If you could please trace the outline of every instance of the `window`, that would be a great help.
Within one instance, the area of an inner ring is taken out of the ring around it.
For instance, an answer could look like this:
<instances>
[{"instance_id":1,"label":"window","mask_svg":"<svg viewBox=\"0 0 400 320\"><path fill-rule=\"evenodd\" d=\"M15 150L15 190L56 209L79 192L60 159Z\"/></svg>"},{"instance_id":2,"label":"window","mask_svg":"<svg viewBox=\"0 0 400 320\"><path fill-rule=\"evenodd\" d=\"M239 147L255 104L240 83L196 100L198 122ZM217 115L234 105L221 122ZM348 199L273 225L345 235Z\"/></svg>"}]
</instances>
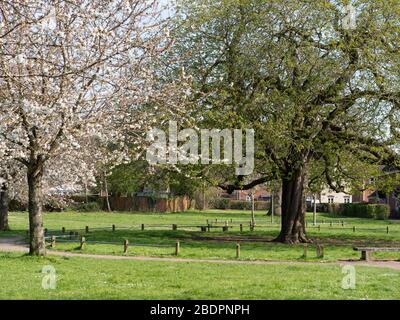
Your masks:
<instances>
[{"instance_id":1,"label":"window","mask_svg":"<svg viewBox=\"0 0 400 320\"><path fill-rule=\"evenodd\" d=\"M328 203L334 203L334 196L328 196Z\"/></svg>"},{"instance_id":2,"label":"window","mask_svg":"<svg viewBox=\"0 0 400 320\"><path fill-rule=\"evenodd\" d=\"M350 197L349 196L345 196L344 199L344 203L350 203Z\"/></svg>"}]
</instances>

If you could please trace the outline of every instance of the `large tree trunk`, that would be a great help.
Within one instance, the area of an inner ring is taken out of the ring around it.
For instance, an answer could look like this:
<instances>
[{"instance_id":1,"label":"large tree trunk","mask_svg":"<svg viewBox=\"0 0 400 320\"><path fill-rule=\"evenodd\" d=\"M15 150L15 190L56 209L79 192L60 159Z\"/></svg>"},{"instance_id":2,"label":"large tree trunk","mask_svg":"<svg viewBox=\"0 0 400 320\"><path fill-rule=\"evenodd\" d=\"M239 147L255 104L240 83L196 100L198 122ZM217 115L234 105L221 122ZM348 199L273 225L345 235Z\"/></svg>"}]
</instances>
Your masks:
<instances>
[{"instance_id":1,"label":"large tree trunk","mask_svg":"<svg viewBox=\"0 0 400 320\"><path fill-rule=\"evenodd\" d=\"M294 173L291 177L282 178L282 200L281 231L279 235L274 241L293 244L311 242L306 236L305 225L304 195L305 171L303 167Z\"/></svg>"},{"instance_id":2,"label":"large tree trunk","mask_svg":"<svg viewBox=\"0 0 400 320\"><path fill-rule=\"evenodd\" d=\"M0 231L6 231L10 230L8 222L8 205L9 203L7 186L5 184L1 187L0 192Z\"/></svg>"},{"instance_id":3,"label":"large tree trunk","mask_svg":"<svg viewBox=\"0 0 400 320\"><path fill-rule=\"evenodd\" d=\"M43 224L42 205L41 183L42 179L42 169L35 166L32 168L28 168L28 172L27 177L28 179L29 197L28 207L29 215L30 247L29 255L42 256L46 255Z\"/></svg>"}]
</instances>

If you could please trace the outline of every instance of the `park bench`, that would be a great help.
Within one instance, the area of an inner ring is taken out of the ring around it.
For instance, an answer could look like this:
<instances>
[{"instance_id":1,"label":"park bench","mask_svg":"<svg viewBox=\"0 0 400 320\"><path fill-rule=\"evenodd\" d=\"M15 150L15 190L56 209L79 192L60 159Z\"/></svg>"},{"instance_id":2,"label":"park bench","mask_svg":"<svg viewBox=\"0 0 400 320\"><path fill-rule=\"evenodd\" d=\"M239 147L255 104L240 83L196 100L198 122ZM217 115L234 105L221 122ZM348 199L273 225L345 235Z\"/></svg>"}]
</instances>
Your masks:
<instances>
[{"instance_id":1,"label":"park bench","mask_svg":"<svg viewBox=\"0 0 400 320\"><path fill-rule=\"evenodd\" d=\"M218 226L209 225L205 226L198 226L202 232L206 232L207 230L208 228L208 230L212 228L222 228L223 233L224 232L228 231L228 229L234 227L232 226Z\"/></svg>"},{"instance_id":2,"label":"park bench","mask_svg":"<svg viewBox=\"0 0 400 320\"><path fill-rule=\"evenodd\" d=\"M361 251L361 260L367 261L371 260L372 256L372 252L400 252L400 247L354 247L353 249L356 251Z\"/></svg>"}]
</instances>

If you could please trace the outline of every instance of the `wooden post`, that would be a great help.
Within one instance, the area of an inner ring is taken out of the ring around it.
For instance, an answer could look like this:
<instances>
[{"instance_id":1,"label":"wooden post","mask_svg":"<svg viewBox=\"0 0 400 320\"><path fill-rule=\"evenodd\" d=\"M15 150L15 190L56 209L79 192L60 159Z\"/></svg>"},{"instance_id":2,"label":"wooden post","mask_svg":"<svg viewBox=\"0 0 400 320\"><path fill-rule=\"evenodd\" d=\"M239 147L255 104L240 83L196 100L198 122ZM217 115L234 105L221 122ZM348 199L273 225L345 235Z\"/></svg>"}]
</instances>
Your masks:
<instances>
[{"instance_id":1,"label":"wooden post","mask_svg":"<svg viewBox=\"0 0 400 320\"><path fill-rule=\"evenodd\" d=\"M44 230L44 235L46 236L48 232L48 229L46 227Z\"/></svg>"},{"instance_id":2,"label":"wooden post","mask_svg":"<svg viewBox=\"0 0 400 320\"><path fill-rule=\"evenodd\" d=\"M73 231L70 231L69 235L70 237L69 236L70 240L72 240L74 233Z\"/></svg>"},{"instance_id":3,"label":"wooden post","mask_svg":"<svg viewBox=\"0 0 400 320\"><path fill-rule=\"evenodd\" d=\"M316 198L316 194L314 194L313 197L314 204L313 205L313 225L315 226L317 223L317 211Z\"/></svg>"},{"instance_id":4,"label":"wooden post","mask_svg":"<svg viewBox=\"0 0 400 320\"><path fill-rule=\"evenodd\" d=\"M176 241L175 251L175 255L178 256L180 251L180 242L178 241Z\"/></svg>"},{"instance_id":5,"label":"wooden post","mask_svg":"<svg viewBox=\"0 0 400 320\"><path fill-rule=\"evenodd\" d=\"M317 258L323 258L324 256L324 249L322 245L317 245L316 248L316 252Z\"/></svg>"},{"instance_id":6,"label":"wooden post","mask_svg":"<svg viewBox=\"0 0 400 320\"><path fill-rule=\"evenodd\" d=\"M223 232L227 232L228 230L228 226L223 226L222 229Z\"/></svg>"},{"instance_id":7,"label":"wooden post","mask_svg":"<svg viewBox=\"0 0 400 320\"><path fill-rule=\"evenodd\" d=\"M141 229L143 232L145 228L144 225L145 224L141 224Z\"/></svg>"},{"instance_id":8,"label":"wooden post","mask_svg":"<svg viewBox=\"0 0 400 320\"><path fill-rule=\"evenodd\" d=\"M239 259L240 257L240 243L237 243L236 246L236 258Z\"/></svg>"},{"instance_id":9,"label":"wooden post","mask_svg":"<svg viewBox=\"0 0 400 320\"><path fill-rule=\"evenodd\" d=\"M371 259L371 252L369 251L362 251L361 254L361 260L366 261L370 261Z\"/></svg>"},{"instance_id":10,"label":"wooden post","mask_svg":"<svg viewBox=\"0 0 400 320\"><path fill-rule=\"evenodd\" d=\"M207 231L207 227L205 226L201 226L201 232L206 232Z\"/></svg>"},{"instance_id":11,"label":"wooden post","mask_svg":"<svg viewBox=\"0 0 400 320\"><path fill-rule=\"evenodd\" d=\"M240 231L242 234L243 230L243 224L240 224Z\"/></svg>"},{"instance_id":12,"label":"wooden post","mask_svg":"<svg viewBox=\"0 0 400 320\"><path fill-rule=\"evenodd\" d=\"M126 239L124 241L124 254L127 254L128 252L129 241Z\"/></svg>"},{"instance_id":13,"label":"wooden post","mask_svg":"<svg viewBox=\"0 0 400 320\"><path fill-rule=\"evenodd\" d=\"M341 225L342 223L342 227L344 227L344 221L342 221Z\"/></svg>"},{"instance_id":14,"label":"wooden post","mask_svg":"<svg viewBox=\"0 0 400 320\"><path fill-rule=\"evenodd\" d=\"M85 237L82 236L80 242L80 250L84 249L85 243Z\"/></svg>"},{"instance_id":15,"label":"wooden post","mask_svg":"<svg viewBox=\"0 0 400 320\"><path fill-rule=\"evenodd\" d=\"M172 226L172 230L175 231L177 230L177 224L173 224Z\"/></svg>"},{"instance_id":16,"label":"wooden post","mask_svg":"<svg viewBox=\"0 0 400 320\"><path fill-rule=\"evenodd\" d=\"M320 225L318 225L318 231L320 231Z\"/></svg>"},{"instance_id":17,"label":"wooden post","mask_svg":"<svg viewBox=\"0 0 400 320\"><path fill-rule=\"evenodd\" d=\"M357 227L353 226L353 232L356 232L356 228Z\"/></svg>"},{"instance_id":18,"label":"wooden post","mask_svg":"<svg viewBox=\"0 0 400 320\"><path fill-rule=\"evenodd\" d=\"M389 227L388 225L386 229L387 233L388 235L389 233Z\"/></svg>"},{"instance_id":19,"label":"wooden post","mask_svg":"<svg viewBox=\"0 0 400 320\"><path fill-rule=\"evenodd\" d=\"M56 237L53 235L51 238L51 247L55 247L56 245Z\"/></svg>"},{"instance_id":20,"label":"wooden post","mask_svg":"<svg viewBox=\"0 0 400 320\"><path fill-rule=\"evenodd\" d=\"M116 230L114 223L112 226L112 231L115 232L115 228Z\"/></svg>"},{"instance_id":21,"label":"wooden post","mask_svg":"<svg viewBox=\"0 0 400 320\"><path fill-rule=\"evenodd\" d=\"M65 227L62 227L62 232L64 235L65 231Z\"/></svg>"},{"instance_id":22,"label":"wooden post","mask_svg":"<svg viewBox=\"0 0 400 320\"><path fill-rule=\"evenodd\" d=\"M303 248L303 258L307 258L307 253L308 247L306 243Z\"/></svg>"},{"instance_id":23,"label":"wooden post","mask_svg":"<svg viewBox=\"0 0 400 320\"><path fill-rule=\"evenodd\" d=\"M211 225L209 224L208 223L207 228L208 232L212 231L211 230Z\"/></svg>"},{"instance_id":24,"label":"wooden post","mask_svg":"<svg viewBox=\"0 0 400 320\"><path fill-rule=\"evenodd\" d=\"M89 233L89 226L86 226L85 229L85 233Z\"/></svg>"},{"instance_id":25,"label":"wooden post","mask_svg":"<svg viewBox=\"0 0 400 320\"><path fill-rule=\"evenodd\" d=\"M332 227L332 222L330 222L330 227Z\"/></svg>"}]
</instances>

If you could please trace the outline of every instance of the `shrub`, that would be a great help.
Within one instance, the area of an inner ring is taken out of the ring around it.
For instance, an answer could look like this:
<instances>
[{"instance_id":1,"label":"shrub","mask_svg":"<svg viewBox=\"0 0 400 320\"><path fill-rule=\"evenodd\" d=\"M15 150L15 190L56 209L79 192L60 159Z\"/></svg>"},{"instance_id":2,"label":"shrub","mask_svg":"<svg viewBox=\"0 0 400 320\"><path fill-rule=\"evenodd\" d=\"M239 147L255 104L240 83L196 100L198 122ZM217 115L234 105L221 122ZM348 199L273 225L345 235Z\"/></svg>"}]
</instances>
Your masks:
<instances>
[{"instance_id":1,"label":"shrub","mask_svg":"<svg viewBox=\"0 0 400 320\"><path fill-rule=\"evenodd\" d=\"M215 198L211 200L210 201L210 208L217 209L221 209L226 210L224 209L245 210L251 210L252 206L251 201L235 200L224 198ZM255 210L268 210L270 206L270 202L268 201L255 201L254 204Z\"/></svg>"},{"instance_id":2,"label":"shrub","mask_svg":"<svg viewBox=\"0 0 400 320\"><path fill-rule=\"evenodd\" d=\"M375 206L375 219L381 220L385 220L389 218L390 213L389 206L384 204L378 204L376 205Z\"/></svg>"},{"instance_id":3,"label":"shrub","mask_svg":"<svg viewBox=\"0 0 400 320\"><path fill-rule=\"evenodd\" d=\"M76 210L82 212L92 212L101 211L101 208L98 202L89 202L87 203L82 203L77 206Z\"/></svg>"},{"instance_id":4,"label":"shrub","mask_svg":"<svg viewBox=\"0 0 400 320\"><path fill-rule=\"evenodd\" d=\"M252 203L249 201L231 200L230 203L230 207L231 209L242 210L251 210L252 206Z\"/></svg>"},{"instance_id":5,"label":"shrub","mask_svg":"<svg viewBox=\"0 0 400 320\"><path fill-rule=\"evenodd\" d=\"M229 199L221 198L213 198L210 203L210 207L214 209L229 209Z\"/></svg>"},{"instance_id":6,"label":"shrub","mask_svg":"<svg viewBox=\"0 0 400 320\"><path fill-rule=\"evenodd\" d=\"M350 204L342 204L342 214L349 217L355 217L375 219L379 219L381 220L388 219L390 212L389 207L384 204L377 204L355 203Z\"/></svg>"}]
</instances>

